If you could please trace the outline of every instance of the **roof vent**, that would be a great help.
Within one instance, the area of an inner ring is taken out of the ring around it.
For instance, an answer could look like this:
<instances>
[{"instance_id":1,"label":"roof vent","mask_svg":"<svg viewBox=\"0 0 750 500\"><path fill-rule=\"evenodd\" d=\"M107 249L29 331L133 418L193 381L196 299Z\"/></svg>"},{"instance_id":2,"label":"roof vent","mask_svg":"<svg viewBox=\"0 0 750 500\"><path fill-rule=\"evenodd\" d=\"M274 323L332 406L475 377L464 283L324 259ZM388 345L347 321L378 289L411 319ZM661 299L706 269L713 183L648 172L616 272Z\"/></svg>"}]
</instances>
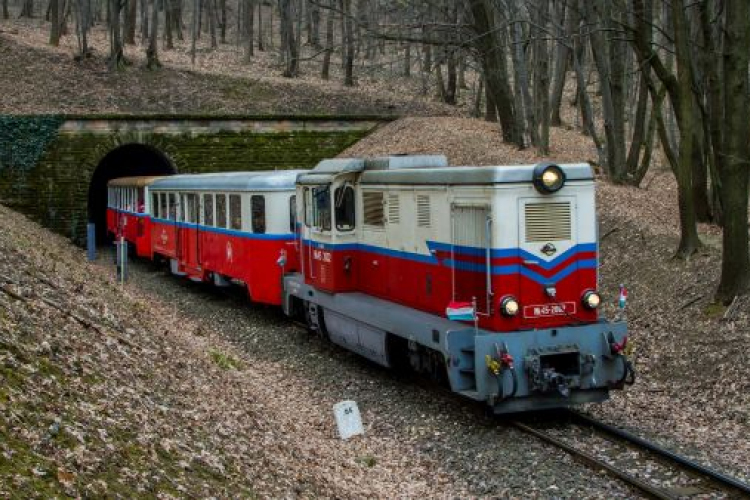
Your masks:
<instances>
[{"instance_id":1,"label":"roof vent","mask_svg":"<svg viewBox=\"0 0 750 500\"><path fill-rule=\"evenodd\" d=\"M448 167L448 162L445 155L396 155L373 158L365 160L366 170L389 170L413 168L425 168Z\"/></svg>"}]
</instances>

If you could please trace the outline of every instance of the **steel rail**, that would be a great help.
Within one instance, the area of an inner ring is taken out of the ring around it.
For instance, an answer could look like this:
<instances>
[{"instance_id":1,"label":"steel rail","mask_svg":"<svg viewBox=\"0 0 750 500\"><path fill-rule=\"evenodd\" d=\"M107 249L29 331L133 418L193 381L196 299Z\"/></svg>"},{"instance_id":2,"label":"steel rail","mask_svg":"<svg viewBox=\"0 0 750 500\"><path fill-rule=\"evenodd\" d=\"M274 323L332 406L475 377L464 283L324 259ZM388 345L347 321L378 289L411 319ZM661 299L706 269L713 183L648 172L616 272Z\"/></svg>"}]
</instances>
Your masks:
<instances>
[{"instance_id":1,"label":"steel rail","mask_svg":"<svg viewBox=\"0 0 750 500\"><path fill-rule=\"evenodd\" d=\"M512 421L509 423L523 432L530 434L563 450L569 454L574 458L593 468L602 469L612 476L620 479L651 497L663 500L675 500L679 497L641 480L634 476L623 471L612 465L558 439L542 431L537 430L527 425L517 421Z\"/></svg>"},{"instance_id":2,"label":"steel rail","mask_svg":"<svg viewBox=\"0 0 750 500\"><path fill-rule=\"evenodd\" d=\"M711 479L717 483L736 489L746 495L750 496L750 485L730 476L724 474L700 464L695 461L677 454L658 445L624 430L602 422L576 411L568 410L573 417L590 426L609 434L648 450L656 455L660 456L678 464L685 468Z\"/></svg>"}]
</instances>

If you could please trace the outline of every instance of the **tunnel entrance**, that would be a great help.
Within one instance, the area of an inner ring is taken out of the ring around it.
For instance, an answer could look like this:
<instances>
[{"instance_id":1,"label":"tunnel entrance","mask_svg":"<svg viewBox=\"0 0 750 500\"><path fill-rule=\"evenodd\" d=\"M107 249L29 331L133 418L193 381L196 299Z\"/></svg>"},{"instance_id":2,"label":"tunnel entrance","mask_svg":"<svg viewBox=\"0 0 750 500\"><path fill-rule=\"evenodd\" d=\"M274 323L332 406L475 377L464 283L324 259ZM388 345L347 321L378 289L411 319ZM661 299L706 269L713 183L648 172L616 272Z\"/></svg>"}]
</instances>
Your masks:
<instances>
[{"instance_id":1,"label":"tunnel entrance","mask_svg":"<svg viewBox=\"0 0 750 500\"><path fill-rule=\"evenodd\" d=\"M168 175L175 174L176 170L170 159L162 152L151 146L139 144L127 144L112 150L102 159L94 172L90 183L88 195L88 220L96 225L96 240L98 245L106 242L107 182L115 178L135 176Z\"/></svg>"}]
</instances>

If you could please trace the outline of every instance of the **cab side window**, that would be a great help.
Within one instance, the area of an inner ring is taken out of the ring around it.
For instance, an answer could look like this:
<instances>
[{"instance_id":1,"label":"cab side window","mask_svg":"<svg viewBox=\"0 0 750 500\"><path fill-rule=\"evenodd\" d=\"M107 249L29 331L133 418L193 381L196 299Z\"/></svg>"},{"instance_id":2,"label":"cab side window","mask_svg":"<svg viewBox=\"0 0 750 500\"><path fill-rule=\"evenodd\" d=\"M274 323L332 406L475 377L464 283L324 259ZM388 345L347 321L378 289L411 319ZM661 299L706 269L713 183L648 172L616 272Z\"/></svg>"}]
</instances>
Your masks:
<instances>
[{"instance_id":1,"label":"cab side window","mask_svg":"<svg viewBox=\"0 0 750 500\"><path fill-rule=\"evenodd\" d=\"M294 233L296 231L297 215L296 208L297 210L296 203L296 195L292 195L289 200L290 216L290 232Z\"/></svg>"},{"instance_id":2,"label":"cab side window","mask_svg":"<svg viewBox=\"0 0 750 500\"><path fill-rule=\"evenodd\" d=\"M335 190L335 219L337 231L352 231L355 227L355 196L354 189L350 186L343 186Z\"/></svg>"}]
</instances>

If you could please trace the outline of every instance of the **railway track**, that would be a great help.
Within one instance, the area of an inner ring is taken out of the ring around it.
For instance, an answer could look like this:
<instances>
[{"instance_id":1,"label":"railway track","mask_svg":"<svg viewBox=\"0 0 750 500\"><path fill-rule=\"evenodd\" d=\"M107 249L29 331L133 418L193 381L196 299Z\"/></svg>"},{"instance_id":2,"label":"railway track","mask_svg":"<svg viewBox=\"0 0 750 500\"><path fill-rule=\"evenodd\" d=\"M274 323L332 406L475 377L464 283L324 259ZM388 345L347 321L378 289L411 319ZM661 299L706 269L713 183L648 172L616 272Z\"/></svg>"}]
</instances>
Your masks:
<instances>
[{"instance_id":1,"label":"railway track","mask_svg":"<svg viewBox=\"0 0 750 500\"><path fill-rule=\"evenodd\" d=\"M567 452L575 459L599 471L605 472L623 481L646 496L659 499L704 498L750 498L750 485L706 467L637 436L576 412L567 412L565 424L561 425L560 420L530 423L514 420L509 423L523 432L534 436ZM577 443L571 443L571 437L581 436ZM579 430L571 432L574 427Z\"/></svg>"}]
</instances>

